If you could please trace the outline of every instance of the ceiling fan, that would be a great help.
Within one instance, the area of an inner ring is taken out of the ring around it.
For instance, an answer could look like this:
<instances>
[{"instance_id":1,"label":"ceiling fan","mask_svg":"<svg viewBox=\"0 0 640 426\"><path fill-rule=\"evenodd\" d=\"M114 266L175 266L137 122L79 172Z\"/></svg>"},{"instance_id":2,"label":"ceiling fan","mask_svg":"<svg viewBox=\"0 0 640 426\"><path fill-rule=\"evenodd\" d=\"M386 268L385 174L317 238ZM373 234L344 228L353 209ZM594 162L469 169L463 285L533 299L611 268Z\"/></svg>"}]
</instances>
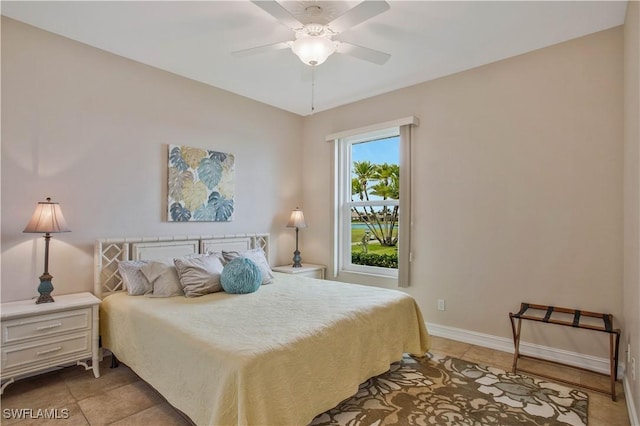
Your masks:
<instances>
[{"instance_id":1,"label":"ceiling fan","mask_svg":"<svg viewBox=\"0 0 640 426\"><path fill-rule=\"evenodd\" d=\"M276 43L232 52L236 56L245 56L289 48L306 64L313 67L321 64L331 55L336 52L345 54L380 65L385 63L392 55L372 49L333 39L333 37L363 22L388 10L390 6L386 1L363 1L335 19L326 24L319 23L323 14L322 1L305 7L305 11L311 22L303 24L292 14L275 0L261 1L251 1L253 3L274 17L281 23L295 32L295 40Z\"/></svg>"}]
</instances>

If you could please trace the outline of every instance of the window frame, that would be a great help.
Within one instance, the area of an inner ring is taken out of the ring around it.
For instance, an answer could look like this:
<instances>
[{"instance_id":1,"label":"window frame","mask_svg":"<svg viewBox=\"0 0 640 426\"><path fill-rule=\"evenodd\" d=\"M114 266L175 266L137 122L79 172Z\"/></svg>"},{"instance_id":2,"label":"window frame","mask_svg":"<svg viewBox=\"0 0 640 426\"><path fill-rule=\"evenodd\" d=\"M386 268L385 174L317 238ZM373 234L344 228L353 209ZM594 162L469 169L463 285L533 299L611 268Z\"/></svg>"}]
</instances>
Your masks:
<instances>
[{"instance_id":1,"label":"window frame","mask_svg":"<svg viewBox=\"0 0 640 426\"><path fill-rule=\"evenodd\" d=\"M331 238L332 261L328 272L329 276L336 280L383 287L409 287L411 283L411 265L413 261L412 244L413 215L412 198L412 148L415 130L420 124L419 118L415 116L406 116L397 119L381 123L377 123L354 129L340 131L326 136L325 140L333 145L333 153L331 160L332 191L330 204L331 216ZM340 154L340 139L365 134L371 132L397 127L400 129L400 190L401 208L399 214L399 223L405 224L399 228L398 253L398 277L394 278L377 275L341 271L340 243L338 236L342 231L343 224L340 218L340 201L342 196L343 188L339 185L338 172L345 159Z\"/></svg>"},{"instance_id":2,"label":"window frame","mask_svg":"<svg viewBox=\"0 0 640 426\"><path fill-rule=\"evenodd\" d=\"M393 126L377 130L362 133L337 139L338 157L337 179L338 187L337 202L338 200L337 219L339 225L337 230L338 272L366 274L396 279L398 278L400 263L398 268L386 268L374 266L351 264L351 206L398 206L402 208L401 200L387 199L389 200L353 201L351 188L352 170L353 165L351 155L353 145L386 139L400 136L400 126ZM399 159L403 148L399 147Z\"/></svg>"}]
</instances>

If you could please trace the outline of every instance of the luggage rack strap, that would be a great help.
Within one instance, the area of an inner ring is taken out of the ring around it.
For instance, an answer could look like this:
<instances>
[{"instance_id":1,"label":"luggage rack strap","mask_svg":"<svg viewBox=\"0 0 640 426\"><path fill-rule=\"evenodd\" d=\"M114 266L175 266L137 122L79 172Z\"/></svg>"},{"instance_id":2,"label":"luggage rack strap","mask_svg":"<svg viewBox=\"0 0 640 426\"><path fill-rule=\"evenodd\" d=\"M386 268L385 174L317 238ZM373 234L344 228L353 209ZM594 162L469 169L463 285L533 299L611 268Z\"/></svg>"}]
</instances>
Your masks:
<instances>
[{"instance_id":1,"label":"luggage rack strap","mask_svg":"<svg viewBox=\"0 0 640 426\"><path fill-rule=\"evenodd\" d=\"M547 323L605 332L615 334L620 334L620 329L613 329L612 314L598 313L573 309L528 303L522 302L519 312L509 315L515 318L543 322ZM602 319L602 325L588 324L580 323L584 317ZM555 312L566 314L573 315L572 321L555 319L552 317ZM534 314L528 311L545 311L544 316Z\"/></svg>"}]
</instances>

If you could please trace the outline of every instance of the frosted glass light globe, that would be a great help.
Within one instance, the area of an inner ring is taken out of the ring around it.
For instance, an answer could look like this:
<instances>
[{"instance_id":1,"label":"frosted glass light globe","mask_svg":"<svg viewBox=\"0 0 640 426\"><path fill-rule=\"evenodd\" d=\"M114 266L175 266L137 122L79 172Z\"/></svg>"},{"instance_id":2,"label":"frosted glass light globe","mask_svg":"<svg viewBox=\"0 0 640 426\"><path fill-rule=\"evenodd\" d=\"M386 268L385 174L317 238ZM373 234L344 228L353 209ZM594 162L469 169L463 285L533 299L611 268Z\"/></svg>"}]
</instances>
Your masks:
<instances>
[{"instance_id":1,"label":"frosted glass light globe","mask_svg":"<svg viewBox=\"0 0 640 426\"><path fill-rule=\"evenodd\" d=\"M319 65L326 61L327 58L336 51L336 44L327 38L320 36L303 36L294 41L291 47L292 51L299 57L302 62L308 65L313 66Z\"/></svg>"}]
</instances>

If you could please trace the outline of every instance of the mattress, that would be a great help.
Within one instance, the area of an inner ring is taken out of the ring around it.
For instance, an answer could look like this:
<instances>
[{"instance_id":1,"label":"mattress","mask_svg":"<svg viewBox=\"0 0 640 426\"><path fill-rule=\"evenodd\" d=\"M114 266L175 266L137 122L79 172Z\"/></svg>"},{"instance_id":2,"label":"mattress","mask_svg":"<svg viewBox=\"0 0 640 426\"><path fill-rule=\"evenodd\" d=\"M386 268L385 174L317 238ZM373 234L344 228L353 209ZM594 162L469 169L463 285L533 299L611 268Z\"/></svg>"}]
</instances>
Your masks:
<instances>
[{"instance_id":1,"label":"mattress","mask_svg":"<svg viewBox=\"0 0 640 426\"><path fill-rule=\"evenodd\" d=\"M117 293L105 298L101 306L100 326L103 345L164 396L169 403L186 414L198 425L302 425L356 393L359 384L388 370L391 363L401 359L404 353L423 355L429 348L429 339L420 309L412 297L399 291L321 280L277 273L273 283L261 286L255 293L235 295L219 292L195 298L175 297L161 299Z\"/></svg>"}]
</instances>

